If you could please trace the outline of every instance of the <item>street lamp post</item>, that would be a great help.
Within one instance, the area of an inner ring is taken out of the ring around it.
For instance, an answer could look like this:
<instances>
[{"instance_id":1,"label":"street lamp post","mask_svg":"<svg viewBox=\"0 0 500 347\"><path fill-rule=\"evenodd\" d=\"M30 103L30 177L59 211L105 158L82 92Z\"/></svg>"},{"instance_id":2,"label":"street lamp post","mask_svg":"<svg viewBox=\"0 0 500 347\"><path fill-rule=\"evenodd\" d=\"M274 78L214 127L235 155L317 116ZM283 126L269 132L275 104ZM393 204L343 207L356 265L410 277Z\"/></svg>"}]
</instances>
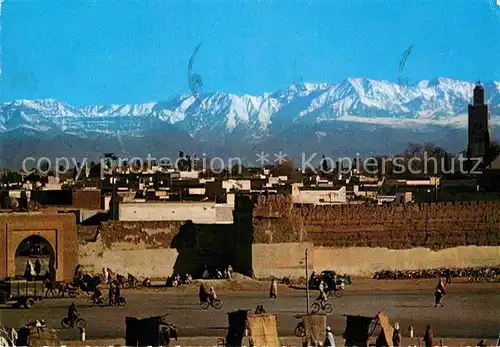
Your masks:
<instances>
[{"instance_id":1,"label":"street lamp post","mask_svg":"<svg viewBox=\"0 0 500 347\"><path fill-rule=\"evenodd\" d=\"M307 300L306 302L307 306L307 310L306 311L308 315L309 313L309 307L310 309L309 300L309 285L308 281L309 277L308 270L308 250L306 247L305 253L305 257L306 275L306 292Z\"/></svg>"},{"instance_id":2,"label":"street lamp post","mask_svg":"<svg viewBox=\"0 0 500 347\"><path fill-rule=\"evenodd\" d=\"M112 216L112 220L115 221L116 219L116 205L117 207L116 201L117 197L116 190L116 179L115 172L113 169L112 174Z\"/></svg>"}]
</instances>

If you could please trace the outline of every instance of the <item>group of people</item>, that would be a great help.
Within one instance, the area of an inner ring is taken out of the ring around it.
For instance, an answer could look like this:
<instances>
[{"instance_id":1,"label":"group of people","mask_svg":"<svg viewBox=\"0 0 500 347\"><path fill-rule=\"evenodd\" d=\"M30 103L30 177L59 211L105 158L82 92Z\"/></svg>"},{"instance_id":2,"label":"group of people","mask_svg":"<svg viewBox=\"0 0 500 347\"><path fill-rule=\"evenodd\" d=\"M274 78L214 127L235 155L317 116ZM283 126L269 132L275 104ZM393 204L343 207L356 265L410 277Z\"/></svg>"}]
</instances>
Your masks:
<instances>
[{"instance_id":1,"label":"group of people","mask_svg":"<svg viewBox=\"0 0 500 347\"><path fill-rule=\"evenodd\" d=\"M27 280L31 280L36 277L40 277L41 272L42 268L39 258L36 258L34 263L30 260L27 261L25 269L24 276Z\"/></svg>"},{"instance_id":2,"label":"group of people","mask_svg":"<svg viewBox=\"0 0 500 347\"><path fill-rule=\"evenodd\" d=\"M193 280L191 275L188 273L185 274L183 279L178 273L177 273L168 279L167 280L167 286L171 286L174 287L178 286L182 284L190 284L192 281Z\"/></svg>"},{"instance_id":3,"label":"group of people","mask_svg":"<svg viewBox=\"0 0 500 347\"><path fill-rule=\"evenodd\" d=\"M392 337L392 346L397 347L401 347L401 336L400 327L397 321L394 326ZM425 347L434 347L434 334L432 329L430 325L427 325L425 334L423 340L425 344ZM376 341L375 345L378 347L387 347L384 331L382 329Z\"/></svg>"},{"instance_id":4,"label":"group of people","mask_svg":"<svg viewBox=\"0 0 500 347\"><path fill-rule=\"evenodd\" d=\"M118 281L111 281L109 285L108 294L109 305L113 305L118 302L118 301L121 296L121 290L120 285L116 282ZM100 286L98 285L95 289L92 295L92 299L94 304L98 304L103 296L103 292Z\"/></svg>"},{"instance_id":5,"label":"group of people","mask_svg":"<svg viewBox=\"0 0 500 347\"><path fill-rule=\"evenodd\" d=\"M103 268L104 275L109 281L109 304L112 305L118 300L121 294L119 284L111 279L111 275L107 268ZM201 304L207 302L212 305L217 296L214 287L210 287L208 292L203 284L200 284L199 293L199 299ZM321 278L316 278L315 273L312 273L310 280L319 280L319 295L316 300L323 304L328 301L327 285ZM442 299L446 293L445 285L440 277L435 290L435 307L443 306ZM401 335L399 323L395 322L392 338L392 346L399 347L401 344ZM78 312L73 302L68 311L68 318L72 326L78 317ZM330 327L327 327L326 336L323 346L335 346L333 333ZM430 326L428 325L425 333L424 340L426 346L433 346L433 332ZM277 291L278 287L277 280L273 278L271 284L269 295L273 299L277 298ZM219 270L216 270L215 277L227 278L231 278L232 269L230 264L222 276ZM92 296L95 304L97 304L103 295L101 288L97 286ZM385 336L382 330L376 342L376 346L385 346ZM181 277L177 274L172 277L173 283L181 283ZM211 276L206 265L202 278L210 278ZM446 283L451 283L451 276L447 274ZM186 274L186 277L190 282L192 279L190 275ZM263 307L260 307L264 313Z\"/></svg>"},{"instance_id":6,"label":"group of people","mask_svg":"<svg viewBox=\"0 0 500 347\"><path fill-rule=\"evenodd\" d=\"M211 272L210 270L209 270L207 265L205 265L204 270L202 274L202 278L205 279L211 279L209 278L216 279L231 279L233 270L231 265L227 265L229 266L223 270L225 271L221 272L218 268Z\"/></svg>"}]
</instances>

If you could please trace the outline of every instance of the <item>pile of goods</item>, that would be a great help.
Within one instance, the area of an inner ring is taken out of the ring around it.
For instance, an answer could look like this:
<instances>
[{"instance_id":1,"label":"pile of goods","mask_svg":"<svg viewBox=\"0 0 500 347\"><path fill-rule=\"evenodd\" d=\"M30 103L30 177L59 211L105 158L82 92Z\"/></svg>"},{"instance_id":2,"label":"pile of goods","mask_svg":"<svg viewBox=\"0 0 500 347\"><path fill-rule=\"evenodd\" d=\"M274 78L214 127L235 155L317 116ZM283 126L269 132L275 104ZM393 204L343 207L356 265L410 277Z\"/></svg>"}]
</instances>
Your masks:
<instances>
[{"instance_id":1,"label":"pile of goods","mask_svg":"<svg viewBox=\"0 0 500 347\"><path fill-rule=\"evenodd\" d=\"M373 279L385 280L390 279L394 280L411 279L426 279L450 276L454 278L466 278L470 282L500 282L500 267L469 268L445 268L421 270L404 270L400 271L390 270L385 270L379 271L374 274Z\"/></svg>"}]
</instances>

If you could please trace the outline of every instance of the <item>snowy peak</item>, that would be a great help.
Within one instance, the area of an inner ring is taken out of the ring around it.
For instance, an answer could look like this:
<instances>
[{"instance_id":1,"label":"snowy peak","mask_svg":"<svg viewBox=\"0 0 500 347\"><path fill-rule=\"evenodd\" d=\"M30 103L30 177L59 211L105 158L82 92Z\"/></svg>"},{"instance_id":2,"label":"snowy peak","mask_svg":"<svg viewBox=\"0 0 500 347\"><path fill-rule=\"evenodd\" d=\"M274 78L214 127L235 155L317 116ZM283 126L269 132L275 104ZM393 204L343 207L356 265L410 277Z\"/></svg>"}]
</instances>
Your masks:
<instances>
[{"instance_id":1,"label":"snowy peak","mask_svg":"<svg viewBox=\"0 0 500 347\"><path fill-rule=\"evenodd\" d=\"M235 132L251 139L272 134L274 129L292 126L297 123L317 124L323 122L359 122L399 127L404 126L445 125L455 127L466 127L467 106L471 101L475 83L445 78L421 81L412 85L401 85L387 81L362 78L349 78L335 84L321 83L308 83L294 84L280 91L258 95L238 95L218 92L204 94L198 99L188 94L178 96L163 102L138 104L73 107L53 99L33 100L17 100L0 105L0 132L7 132L22 128L43 132L54 131L85 136L89 132L112 134L136 135L142 133L147 123L147 129L165 124L173 125L195 137L203 139ZM493 81L484 84L492 118L495 123L500 117L500 82Z\"/></svg>"}]
</instances>

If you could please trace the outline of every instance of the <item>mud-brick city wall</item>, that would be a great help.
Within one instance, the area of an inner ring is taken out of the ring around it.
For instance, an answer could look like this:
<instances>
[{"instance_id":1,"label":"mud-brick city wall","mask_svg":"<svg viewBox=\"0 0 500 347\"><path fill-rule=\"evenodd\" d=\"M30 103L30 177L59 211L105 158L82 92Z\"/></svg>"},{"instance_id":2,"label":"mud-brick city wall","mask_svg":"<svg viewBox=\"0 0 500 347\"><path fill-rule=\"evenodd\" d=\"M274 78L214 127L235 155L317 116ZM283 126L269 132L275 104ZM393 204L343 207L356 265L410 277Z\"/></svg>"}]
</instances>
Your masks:
<instances>
[{"instance_id":1,"label":"mud-brick city wall","mask_svg":"<svg viewBox=\"0 0 500 347\"><path fill-rule=\"evenodd\" d=\"M381 269L410 269L449 266L473 266L496 265L500 263L500 204L492 202L454 203L439 203L377 206L351 205L323 206L305 205L293 205L289 197L276 195L251 198L252 222L244 224L243 228L251 228L253 235L252 258L253 270L257 277L276 276L303 276L305 248L309 248L309 262L314 270L319 271L329 268L356 275L369 275Z\"/></svg>"},{"instance_id":2,"label":"mud-brick city wall","mask_svg":"<svg viewBox=\"0 0 500 347\"><path fill-rule=\"evenodd\" d=\"M97 229L95 241L85 237L90 231L81 228L80 233L81 237L79 247L80 263L90 271L99 272L105 267L122 274L129 273L137 277L163 278L171 275L176 272L196 274L202 271L205 264L209 266L217 266L217 264L230 262L235 255L231 253L233 238L232 225L193 224L189 222L167 221L148 221L126 222L103 222Z\"/></svg>"},{"instance_id":3,"label":"mud-brick city wall","mask_svg":"<svg viewBox=\"0 0 500 347\"><path fill-rule=\"evenodd\" d=\"M475 245L480 246L500 246L500 203L490 202L474 202L472 203L436 203L375 206L371 207L359 205L317 206L298 206L293 209L296 214L300 214L304 228L315 245L330 247L386 247L392 249L404 249L418 247L424 247L436 250L461 246Z\"/></svg>"}]
</instances>

